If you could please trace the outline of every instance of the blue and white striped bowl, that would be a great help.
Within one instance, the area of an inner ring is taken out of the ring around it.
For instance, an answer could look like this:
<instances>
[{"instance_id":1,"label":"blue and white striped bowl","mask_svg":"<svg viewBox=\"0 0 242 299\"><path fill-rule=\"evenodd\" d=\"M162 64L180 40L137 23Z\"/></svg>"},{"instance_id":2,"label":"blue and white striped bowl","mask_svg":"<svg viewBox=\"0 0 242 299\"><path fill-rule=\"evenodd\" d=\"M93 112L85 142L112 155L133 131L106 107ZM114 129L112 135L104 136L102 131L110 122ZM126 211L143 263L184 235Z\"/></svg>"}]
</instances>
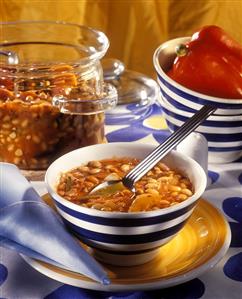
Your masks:
<instances>
[{"instance_id":1,"label":"blue and white striped bowl","mask_svg":"<svg viewBox=\"0 0 242 299\"><path fill-rule=\"evenodd\" d=\"M204 135L208 142L208 159L209 163L224 163L231 162L236 160L242 156L242 116L239 115L235 116L230 116L212 115L205 121L204 121L202 125L198 127L196 131ZM193 113L177 109L173 106L164 98L160 97L159 101L162 107L163 112L168 126L171 131L174 131L193 115Z\"/></svg>"},{"instance_id":2,"label":"blue and white striped bowl","mask_svg":"<svg viewBox=\"0 0 242 299\"><path fill-rule=\"evenodd\" d=\"M158 47L154 54L153 60L157 75L157 80L160 87L160 102L163 108L168 127L172 132L180 126L205 104L209 104L218 107L214 114L207 119L196 131L202 133L208 141L208 157L210 163L226 163L234 161L242 156L242 99L225 99L208 96L191 90L179 84L165 74L171 67L176 56L175 51L176 46L180 44L185 43L190 40L190 37L172 39L164 43Z\"/></svg>"},{"instance_id":3,"label":"blue and white striped bowl","mask_svg":"<svg viewBox=\"0 0 242 299\"><path fill-rule=\"evenodd\" d=\"M158 82L163 99L164 98L173 106L181 111L194 112L200 109L203 105L207 104L214 105L218 108L215 114L220 115L241 115L242 119L242 99L233 99L219 98L202 94L191 90L181 85L170 78L166 73L171 67L175 58L175 49L177 45L185 43L189 41L191 37L184 37L167 41L158 47L154 54L153 60L154 66L156 70L158 78ZM228 75L228 81L229 79L229 73Z\"/></svg>"},{"instance_id":4,"label":"blue and white striped bowl","mask_svg":"<svg viewBox=\"0 0 242 299\"><path fill-rule=\"evenodd\" d=\"M182 203L168 208L147 212L128 213L114 212L106 212L83 207L70 202L57 194L56 188L61 173L67 171L91 160L96 160L115 157L136 157L141 159L145 157L150 151L154 149L154 145L131 143L111 143L109 144L100 144L78 149L67 154L61 157L52 163L47 170L45 179L48 191L55 203L57 209L66 224L81 240L92 248L95 255L98 259L111 264L122 265L135 265L147 262L153 258L158 253L159 247L171 240L182 228L195 207L206 186L206 175L201 166L192 159L174 151L167 155L164 162L171 167L178 169L188 176L192 182L195 190L194 195Z\"/></svg>"}]
</instances>

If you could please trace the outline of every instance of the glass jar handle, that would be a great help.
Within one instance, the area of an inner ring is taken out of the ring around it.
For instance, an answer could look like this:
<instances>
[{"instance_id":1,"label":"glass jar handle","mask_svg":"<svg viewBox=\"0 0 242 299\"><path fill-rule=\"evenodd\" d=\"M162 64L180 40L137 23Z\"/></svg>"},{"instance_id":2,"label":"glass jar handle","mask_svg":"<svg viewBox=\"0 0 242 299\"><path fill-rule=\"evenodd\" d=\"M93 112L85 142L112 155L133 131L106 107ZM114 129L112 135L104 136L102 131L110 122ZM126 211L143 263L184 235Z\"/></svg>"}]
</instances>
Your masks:
<instances>
[{"instance_id":1,"label":"glass jar handle","mask_svg":"<svg viewBox=\"0 0 242 299\"><path fill-rule=\"evenodd\" d=\"M54 96L52 100L52 104L59 109L61 113L67 114L80 115L87 115L100 113L113 108L116 106L118 100L118 96L116 88L111 84L103 82L103 97L95 99L68 99L62 95L58 95Z\"/></svg>"},{"instance_id":2,"label":"glass jar handle","mask_svg":"<svg viewBox=\"0 0 242 299\"><path fill-rule=\"evenodd\" d=\"M103 70L104 79L105 81L114 80L118 78L121 76L125 69L125 65L120 60L111 58L106 58L101 61L101 62Z\"/></svg>"},{"instance_id":3,"label":"glass jar handle","mask_svg":"<svg viewBox=\"0 0 242 299\"><path fill-rule=\"evenodd\" d=\"M11 51L4 51L0 50L0 55L2 55L6 57L7 57L7 61L9 65L15 65L19 63L19 59L17 54L15 52Z\"/></svg>"}]
</instances>

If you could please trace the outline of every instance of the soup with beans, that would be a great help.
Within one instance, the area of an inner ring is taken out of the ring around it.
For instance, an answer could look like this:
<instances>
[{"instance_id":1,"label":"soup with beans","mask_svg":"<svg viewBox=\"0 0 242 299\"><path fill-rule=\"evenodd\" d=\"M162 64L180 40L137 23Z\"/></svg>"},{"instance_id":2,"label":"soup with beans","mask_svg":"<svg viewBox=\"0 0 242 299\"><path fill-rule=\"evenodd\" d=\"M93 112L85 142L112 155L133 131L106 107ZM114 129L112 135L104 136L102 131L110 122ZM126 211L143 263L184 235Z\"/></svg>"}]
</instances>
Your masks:
<instances>
[{"instance_id":1,"label":"soup with beans","mask_svg":"<svg viewBox=\"0 0 242 299\"><path fill-rule=\"evenodd\" d=\"M113 192L107 192L107 194L93 194L87 195L94 187L106 180L121 178L139 163L140 159L124 157L122 158L115 158L96 161L91 161L86 164L61 174L60 180L56 190L58 194L73 203L80 205L84 207L96 209L104 211L133 212L150 211L169 207L180 203L192 196L194 192L193 187L189 179L178 171L170 169L168 166L160 162L140 180L135 185L137 192L136 197L132 197L133 193L125 188L119 188Z\"/></svg>"}]
</instances>

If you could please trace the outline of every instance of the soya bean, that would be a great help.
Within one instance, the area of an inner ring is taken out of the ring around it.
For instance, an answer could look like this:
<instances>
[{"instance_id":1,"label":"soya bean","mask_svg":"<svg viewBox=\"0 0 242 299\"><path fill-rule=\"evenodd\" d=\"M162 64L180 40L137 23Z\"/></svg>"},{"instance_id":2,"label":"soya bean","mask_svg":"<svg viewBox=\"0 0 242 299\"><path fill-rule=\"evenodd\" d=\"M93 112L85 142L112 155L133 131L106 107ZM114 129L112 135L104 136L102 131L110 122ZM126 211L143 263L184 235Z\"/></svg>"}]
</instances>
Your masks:
<instances>
[{"instance_id":1,"label":"soya bean","mask_svg":"<svg viewBox=\"0 0 242 299\"><path fill-rule=\"evenodd\" d=\"M89 170L89 167L85 166L80 166L79 169L81 172L89 172L90 168Z\"/></svg>"},{"instance_id":2,"label":"soya bean","mask_svg":"<svg viewBox=\"0 0 242 299\"><path fill-rule=\"evenodd\" d=\"M173 185L170 185L169 188L170 191L179 192L181 191L181 187Z\"/></svg>"},{"instance_id":3,"label":"soya bean","mask_svg":"<svg viewBox=\"0 0 242 299\"><path fill-rule=\"evenodd\" d=\"M100 172L102 170L99 168L92 168L94 169L90 169L89 172L89 173L94 174L96 174Z\"/></svg>"},{"instance_id":4,"label":"soya bean","mask_svg":"<svg viewBox=\"0 0 242 299\"><path fill-rule=\"evenodd\" d=\"M4 116L3 121L3 122L7 122L10 121L10 117L11 116L8 115Z\"/></svg>"},{"instance_id":5,"label":"soya bean","mask_svg":"<svg viewBox=\"0 0 242 299\"><path fill-rule=\"evenodd\" d=\"M58 194L61 196L64 196L65 195L65 191L61 190L58 190Z\"/></svg>"},{"instance_id":6,"label":"soya bean","mask_svg":"<svg viewBox=\"0 0 242 299\"><path fill-rule=\"evenodd\" d=\"M15 139L17 135L15 134L17 133L13 132L8 136L12 139Z\"/></svg>"},{"instance_id":7,"label":"soya bean","mask_svg":"<svg viewBox=\"0 0 242 299\"><path fill-rule=\"evenodd\" d=\"M126 164L123 165L119 168L124 172L126 172L130 170L130 165Z\"/></svg>"},{"instance_id":8,"label":"soya bean","mask_svg":"<svg viewBox=\"0 0 242 299\"><path fill-rule=\"evenodd\" d=\"M156 185L157 181L157 180L152 178L148 178L147 182L150 183L155 183Z\"/></svg>"},{"instance_id":9,"label":"soya bean","mask_svg":"<svg viewBox=\"0 0 242 299\"><path fill-rule=\"evenodd\" d=\"M101 211L107 211L105 212L109 211L112 211L112 209L108 207L104 206L105 207L101 208Z\"/></svg>"},{"instance_id":10,"label":"soya bean","mask_svg":"<svg viewBox=\"0 0 242 299\"><path fill-rule=\"evenodd\" d=\"M23 155L23 151L21 149L17 149L15 152L15 156L17 157L21 157Z\"/></svg>"},{"instance_id":11,"label":"soya bean","mask_svg":"<svg viewBox=\"0 0 242 299\"><path fill-rule=\"evenodd\" d=\"M155 174L161 174L163 172L158 168L155 169Z\"/></svg>"},{"instance_id":12,"label":"soya bean","mask_svg":"<svg viewBox=\"0 0 242 299\"><path fill-rule=\"evenodd\" d=\"M145 188L148 189L158 189L158 184L156 183L157 184L153 183L149 183L145 185Z\"/></svg>"},{"instance_id":13,"label":"soya bean","mask_svg":"<svg viewBox=\"0 0 242 299\"><path fill-rule=\"evenodd\" d=\"M91 208L95 209L100 210L104 207L103 204L100 204L99 203L92 205Z\"/></svg>"},{"instance_id":14,"label":"soya bean","mask_svg":"<svg viewBox=\"0 0 242 299\"><path fill-rule=\"evenodd\" d=\"M89 161L87 165L90 167L97 168L101 168L102 166L102 164L98 161L90 161L90 163Z\"/></svg>"},{"instance_id":15,"label":"soya bean","mask_svg":"<svg viewBox=\"0 0 242 299\"><path fill-rule=\"evenodd\" d=\"M15 145L12 144L8 145L7 150L9 151L13 151L14 150L14 146Z\"/></svg>"},{"instance_id":16,"label":"soya bean","mask_svg":"<svg viewBox=\"0 0 242 299\"><path fill-rule=\"evenodd\" d=\"M181 193L179 194L178 194L177 198L182 201L186 200L188 197L186 194Z\"/></svg>"},{"instance_id":17,"label":"soya bean","mask_svg":"<svg viewBox=\"0 0 242 299\"><path fill-rule=\"evenodd\" d=\"M116 167L112 166L113 167L108 168L108 170L114 173L118 173L119 171Z\"/></svg>"},{"instance_id":18,"label":"soya bean","mask_svg":"<svg viewBox=\"0 0 242 299\"><path fill-rule=\"evenodd\" d=\"M174 191L172 193L171 191L171 196L173 196L174 197L178 195L178 192Z\"/></svg>"},{"instance_id":19,"label":"soya bean","mask_svg":"<svg viewBox=\"0 0 242 299\"><path fill-rule=\"evenodd\" d=\"M21 122L21 127L26 128L28 125L28 119L26 119Z\"/></svg>"},{"instance_id":20,"label":"soya bean","mask_svg":"<svg viewBox=\"0 0 242 299\"><path fill-rule=\"evenodd\" d=\"M15 157L13 160L14 164L18 165L20 163L21 159L19 157Z\"/></svg>"},{"instance_id":21,"label":"soya bean","mask_svg":"<svg viewBox=\"0 0 242 299\"><path fill-rule=\"evenodd\" d=\"M13 119L12 122L12 124L17 125L19 122L19 120L17 119Z\"/></svg>"},{"instance_id":22,"label":"soya bean","mask_svg":"<svg viewBox=\"0 0 242 299\"><path fill-rule=\"evenodd\" d=\"M105 207L109 208L111 210L116 210L117 206L114 202L110 201L108 201L105 203Z\"/></svg>"},{"instance_id":23,"label":"soya bean","mask_svg":"<svg viewBox=\"0 0 242 299\"><path fill-rule=\"evenodd\" d=\"M2 128L7 129L11 128L11 125L8 123L4 123L3 125L2 123Z\"/></svg>"},{"instance_id":24,"label":"soya bean","mask_svg":"<svg viewBox=\"0 0 242 299\"><path fill-rule=\"evenodd\" d=\"M171 203L170 202L170 206L172 206L177 204L180 203L175 201Z\"/></svg>"},{"instance_id":25,"label":"soya bean","mask_svg":"<svg viewBox=\"0 0 242 299\"><path fill-rule=\"evenodd\" d=\"M43 92L42 91L39 95L40 98L43 99L47 99L47 95Z\"/></svg>"},{"instance_id":26,"label":"soya bean","mask_svg":"<svg viewBox=\"0 0 242 299\"><path fill-rule=\"evenodd\" d=\"M164 171L169 171L170 169L168 166L161 162L159 162L158 165L159 168Z\"/></svg>"},{"instance_id":27,"label":"soya bean","mask_svg":"<svg viewBox=\"0 0 242 299\"><path fill-rule=\"evenodd\" d=\"M169 181L170 179L170 177L166 176L162 176L164 177L160 177L159 176L158 181L165 182Z\"/></svg>"},{"instance_id":28,"label":"soya bean","mask_svg":"<svg viewBox=\"0 0 242 299\"><path fill-rule=\"evenodd\" d=\"M84 185L85 187L90 188L94 187L94 184L92 182L86 181L85 180Z\"/></svg>"},{"instance_id":29,"label":"soya bean","mask_svg":"<svg viewBox=\"0 0 242 299\"><path fill-rule=\"evenodd\" d=\"M186 188L185 189L181 189L181 193L188 195L186 196L191 196L193 194L192 191Z\"/></svg>"},{"instance_id":30,"label":"soya bean","mask_svg":"<svg viewBox=\"0 0 242 299\"><path fill-rule=\"evenodd\" d=\"M111 165L105 165L105 167L104 168L108 170L112 169L114 167Z\"/></svg>"},{"instance_id":31,"label":"soya bean","mask_svg":"<svg viewBox=\"0 0 242 299\"><path fill-rule=\"evenodd\" d=\"M137 189L136 192L136 194L141 195L139 194L143 194L145 192L141 189Z\"/></svg>"},{"instance_id":32,"label":"soya bean","mask_svg":"<svg viewBox=\"0 0 242 299\"><path fill-rule=\"evenodd\" d=\"M95 184L98 184L99 182L99 181L96 177L92 176L88 176L90 177L87 177L87 180Z\"/></svg>"}]
</instances>

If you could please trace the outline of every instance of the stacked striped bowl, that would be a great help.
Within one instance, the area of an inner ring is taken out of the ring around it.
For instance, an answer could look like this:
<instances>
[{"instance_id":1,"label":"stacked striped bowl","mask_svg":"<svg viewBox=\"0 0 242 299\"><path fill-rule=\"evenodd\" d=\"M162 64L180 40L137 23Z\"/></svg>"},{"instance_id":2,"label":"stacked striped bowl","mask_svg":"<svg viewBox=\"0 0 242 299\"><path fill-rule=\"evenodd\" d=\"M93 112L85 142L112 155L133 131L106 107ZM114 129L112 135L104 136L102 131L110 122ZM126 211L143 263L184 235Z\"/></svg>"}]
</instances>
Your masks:
<instances>
[{"instance_id":1,"label":"stacked striped bowl","mask_svg":"<svg viewBox=\"0 0 242 299\"><path fill-rule=\"evenodd\" d=\"M193 115L193 113L200 109L203 105L208 104L216 106L218 108L214 114L207 119L196 131L202 133L206 138L208 142L209 158L209 163L226 163L234 161L242 156L242 99L227 99L208 96L191 90L179 84L165 74L171 67L175 58L175 49L177 45L186 43L191 39L188 37L169 40L158 47L154 54L153 62L157 73L157 78L160 89L160 101L169 129L173 131ZM229 81L229 73L228 78Z\"/></svg>"},{"instance_id":2,"label":"stacked striped bowl","mask_svg":"<svg viewBox=\"0 0 242 299\"><path fill-rule=\"evenodd\" d=\"M47 170L45 179L48 191L52 198L59 213L70 230L82 241L91 247L96 258L107 263L112 264L126 266L136 265L144 263L155 257L159 250L159 247L171 240L182 228L194 209L206 186L206 175L200 165L192 159L174 151L167 155L164 162L173 169L177 169L189 177L194 187L194 195L188 199L181 203L167 208L146 212L134 212L130 213L114 212L107 212L80 206L69 201L57 194L56 188L61 173L79 166L92 160L98 160L115 157L135 157L141 159L154 149L154 145L131 143L111 143L109 144L100 144L78 149L67 154L54 161Z\"/></svg>"}]
</instances>

